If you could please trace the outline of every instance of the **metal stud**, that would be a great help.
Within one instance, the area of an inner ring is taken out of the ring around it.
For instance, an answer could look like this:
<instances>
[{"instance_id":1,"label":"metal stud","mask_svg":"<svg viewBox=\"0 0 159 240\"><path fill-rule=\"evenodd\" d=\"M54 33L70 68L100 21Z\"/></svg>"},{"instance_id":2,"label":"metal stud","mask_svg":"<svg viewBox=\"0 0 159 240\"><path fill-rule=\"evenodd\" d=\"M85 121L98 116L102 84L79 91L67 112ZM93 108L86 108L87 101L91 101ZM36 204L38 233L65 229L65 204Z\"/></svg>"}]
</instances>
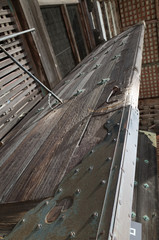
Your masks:
<instances>
[{"instance_id":1,"label":"metal stud","mask_svg":"<svg viewBox=\"0 0 159 240\"><path fill-rule=\"evenodd\" d=\"M42 228L42 224L38 224L37 227L37 229L41 229Z\"/></svg>"},{"instance_id":2,"label":"metal stud","mask_svg":"<svg viewBox=\"0 0 159 240\"><path fill-rule=\"evenodd\" d=\"M131 215L132 218L135 218L136 217L136 213L134 212L132 212Z\"/></svg>"},{"instance_id":3,"label":"metal stud","mask_svg":"<svg viewBox=\"0 0 159 240\"><path fill-rule=\"evenodd\" d=\"M102 185L106 184L106 180L102 180L101 182L101 186Z\"/></svg>"},{"instance_id":4,"label":"metal stud","mask_svg":"<svg viewBox=\"0 0 159 240\"><path fill-rule=\"evenodd\" d=\"M85 89L79 89L81 90L77 90L77 92L72 96L77 96L85 91L83 90Z\"/></svg>"},{"instance_id":5,"label":"metal stud","mask_svg":"<svg viewBox=\"0 0 159 240\"><path fill-rule=\"evenodd\" d=\"M58 189L58 193L62 192L63 190L64 189L60 188Z\"/></svg>"},{"instance_id":6,"label":"metal stud","mask_svg":"<svg viewBox=\"0 0 159 240\"><path fill-rule=\"evenodd\" d=\"M102 79L101 81L96 84L98 85L102 85L110 80L110 78L105 78L107 79Z\"/></svg>"},{"instance_id":7,"label":"metal stud","mask_svg":"<svg viewBox=\"0 0 159 240\"><path fill-rule=\"evenodd\" d=\"M146 215L144 215L143 218L145 221L149 221L149 217Z\"/></svg>"},{"instance_id":8,"label":"metal stud","mask_svg":"<svg viewBox=\"0 0 159 240\"><path fill-rule=\"evenodd\" d=\"M109 157L105 160L110 161L113 159L110 157Z\"/></svg>"},{"instance_id":9,"label":"metal stud","mask_svg":"<svg viewBox=\"0 0 159 240\"><path fill-rule=\"evenodd\" d=\"M76 235L75 232L72 231L70 234L71 239L72 238L75 238Z\"/></svg>"},{"instance_id":10,"label":"metal stud","mask_svg":"<svg viewBox=\"0 0 159 240\"><path fill-rule=\"evenodd\" d=\"M75 194L79 194L81 191L82 190L78 189L75 191Z\"/></svg>"},{"instance_id":11,"label":"metal stud","mask_svg":"<svg viewBox=\"0 0 159 240\"><path fill-rule=\"evenodd\" d=\"M98 216L98 212L94 212L92 216L95 218L99 217Z\"/></svg>"},{"instance_id":12,"label":"metal stud","mask_svg":"<svg viewBox=\"0 0 159 240\"><path fill-rule=\"evenodd\" d=\"M87 169L90 171L94 170L93 169L93 166L91 166Z\"/></svg>"},{"instance_id":13,"label":"metal stud","mask_svg":"<svg viewBox=\"0 0 159 240\"><path fill-rule=\"evenodd\" d=\"M136 181L134 181L134 186L137 186L138 184L138 182Z\"/></svg>"},{"instance_id":14,"label":"metal stud","mask_svg":"<svg viewBox=\"0 0 159 240\"><path fill-rule=\"evenodd\" d=\"M144 160L144 163L149 164L149 160Z\"/></svg>"},{"instance_id":15,"label":"metal stud","mask_svg":"<svg viewBox=\"0 0 159 240\"><path fill-rule=\"evenodd\" d=\"M118 140L115 138L112 140L115 142Z\"/></svg>"},{"instance_id":16,"label":"metal stud","mask_svg":"<svg viewBox=\"0 0 159 240\"><path fill-rule=\"evenodd\" d=\"M109 136L112 134L109 132L106 134Z\"/></svg>"},{"instance_id":17,"label":"metal stud","mask_svg":"<svg viewBox=\"0 0 159 240\"><path fill-rule=\"evenodd\" d=\"M93 69L98 69L101 65L102 64L96 64Z\"/></svg>"},{"instance_id":18,"label":"metal stud","mask_svg":"<svg viewBox=\"0 0 159 240\"><path fill-rule=\"evenodd\" d=\"M77 170L76 168L74 172L75 174L78 173L80 171L78 167Z\"/></svg>"},{"instance_id":19,"label":"metal stud","mask_svg":"<svg viewBox=\"0 0 159 240\"><path fill-rule=\"evenodd\" d=\"M108 119L107 124L110 124L110 120L109 121Z\"/></svg>"},{"instance_id":20,"label":"metal stud","mask_svg":"<svg viewBox=\"0 0 159 240\"><path fill-rule=\"evenodd\" d=\"M149 188L149 185L146 183L143 185L145 189Z\"/></svg>"}]
</instances>

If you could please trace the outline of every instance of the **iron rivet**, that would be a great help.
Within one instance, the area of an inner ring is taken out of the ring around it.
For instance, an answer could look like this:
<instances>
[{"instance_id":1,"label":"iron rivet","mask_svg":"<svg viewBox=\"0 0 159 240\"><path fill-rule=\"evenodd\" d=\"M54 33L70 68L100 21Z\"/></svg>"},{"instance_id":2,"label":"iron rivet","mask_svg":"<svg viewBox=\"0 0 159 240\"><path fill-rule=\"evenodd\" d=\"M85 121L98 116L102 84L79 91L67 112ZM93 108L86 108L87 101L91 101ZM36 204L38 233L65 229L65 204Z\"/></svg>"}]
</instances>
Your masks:
<instances>
[{"instance_id":1,"label":"iron rivet","mask_svg":"<svg viewBox=\"0 0 159 240\"><path fill-rule=\"evenodd\" d=\"M149 160L144 160L144 163L149 164Z\"/></svg>"},{"instance_id":2,"label":"iron rivet","mask_svg":"<svg viewBox=\"0 0 159 240\"><path fill-rule=\"evenodd\" d=\"M102 180L101 182L101 186L102 185L106 184L106 180Z\"/></svg>"},{"instance_id":3,"label":"iron rivet","mask_svg":"<svg viewBox=\"0 0 159 240\"><path fill-rule=\"evenodd\" d=\"M79 172L79 168L77 168L76 170L75 168L75 173L78 173Z\"/></svg>"},{"instance_id":4,"label":"iron rivet","mask_svg":"<svg viewBox=\"0 0 159 240\"><path fill-rule=\"evenodd\" d=\"M58 189L58 193L62 192L62 190L64 189L60 188Z\"/></svg>"},{"instance_id":5,"label":"iron rivet","mask_svg":"<svg viewBox=\"0 0 159 240\"><path fill-rule=\"evenodd\" d=\"M136 181L134 181L134 186L137 186L138 184L138 182Z\"/></svg>"},{"instance_id":6,"label":"iron rivet","mask_svg":"<svg viewBox=\"0 0 159 240\"><path fill-rule=\"evenodd\" d=\"M38 224L37 227L37 229L41 229L42 228L42 224Z\"/></svg>"},{"instance_id":7,"label":"iron rivet","mask_svg":"<svg viewBox=\"0 0 159 240\"><path fill-rule=\"evenodd\" d=\"M24 223L27 221L23 218L21 222Z\"/></svg>"},{"instance_id":8,"label":"iron rivet","mask_svg":"<svg viewBox=\"0 0 159 240\"><path fill-rule=\"evenodd\" d=\"M117 123L117 126L121 125L119 124L121 123Z\"/></svg>"},{"instance_id":9,"label":"iron rivet","mask_svg":"<svg viewBox=\"0 0 159 240\"><path fill-rule=\"evenodd\" d=\"M75 238L76 235L75 232L72 231L70 234L71 239L72 238Z\"/></svg>"},{"instance_id":10,"label":"iron rivet","mask_svg":"<svg viewBox=\"0 0 159 240\"><path fill-rule=\"evenodd\" d=\"M149 185L146 183L143 185L145 189L149 188Z\"/></svg>"},{"instance_id":11,"label":"iron rivet","mask_svg":"<svg viewBox=\"0 0 159 240\"><path fill-rule=\"evenodd\" d=\"M113 159L110 157L109 157L105 160L110 161Z\"/></svg>"},{"instance_id":12,"label":"iron rivet","mask_svg":"<svg viewBox=\"0 0 159 240\"><path fill-rule=\"evenodd\" d=\"M110 137L111 133L110 132L107 133Z\"/></svg>"},{"instance_id":13,"label":"iron rivet","mask_svg":"<svg viewBox=\"0 0 159 240\"><path fill-rule=\"evenodd\" d=\"M145 221L149 221L149 217L146 215L144 215L143 218Z\"/></svg>"},{"instance_id":14,"label":"iron rivet","mask_svg":"<svg viewBox=\"0 0 159 240\"><path fill-rule=\"evenodd\" d=\"M115 142L118 140L115 138L112 140Z\"/></svg>"},{"instance_id":15,"label":"iron rivet","mask_svg":"<svg viewBox=\"0 0 159 240\"><path fill-rule=\"evenodd\" d=\"M91 154L95 152L95 150L93 148L90 152Z\"/></svg>"},{"instance_id":16,"label":"iron rivet","mask_svg":"<svg viewBox=\"0 0 159 240\"><path fill-rule=\"evenodd\" d=\"M90 171L94 170L93 169L93 166L91 166L87 169Z\"/></svg>"},{"instance_id":17,"label":"iron rivet","mask_svg":"<svg viewBox=\"0 0 159 240\"><path fill-rule=\"evenodd\" d=\"M135 218L136 217L136 213L134 212L132 212L131 215L132 218Z\"/></svg>"},{"instance_id":18,"label":"iron rivet","mask_svg":"<svg viewBox=\"0 0 159 240\"><path fill-rule=\"evenodd\" d=\"M74 192L77 194L78 194L82 191L79 189L78 189Z\"/></svg>"},{"instance_id":19,"label":"iron rivet","mask_svg":"<svg viewBox=\"0 0 159 240\"><path fill-rule=\"evenodd\" d=\"M97 218L98 216L98 212L94 212L93 215L93 217Z\"/></svg>"}]
</instances>

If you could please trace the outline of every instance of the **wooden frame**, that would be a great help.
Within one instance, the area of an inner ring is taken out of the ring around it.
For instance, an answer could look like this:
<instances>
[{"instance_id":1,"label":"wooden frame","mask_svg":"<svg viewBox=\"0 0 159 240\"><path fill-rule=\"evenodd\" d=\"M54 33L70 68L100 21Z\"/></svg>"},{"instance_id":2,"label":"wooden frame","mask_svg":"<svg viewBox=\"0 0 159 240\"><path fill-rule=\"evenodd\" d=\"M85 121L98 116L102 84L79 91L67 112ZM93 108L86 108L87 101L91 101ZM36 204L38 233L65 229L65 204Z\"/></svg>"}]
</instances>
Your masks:
<instances>
[{"instance_id":1,"label":"wooden frame","mask_svg":"<svg viewBox=\"0 0 159 240\"><path fill-rule=\"evenodd\" d=\"M62 14L64 19L65 25L67 31L71 46L75 59L77 65L80 61L81 61L80 56L77 45L74 34L70 20L67 8L65 4L61 6Z\"/></svg>"},{"instance_id":2,"label":"wooden frame","mask_svg":"<svg viewBox=\"0 0 159 240\"><path fill-rule=\"evenodd\" d=\"M34 27L36 30L36 32L32 34L32 35L28 41L28 45L32 50L32 44L34 47L34 53L36 53L36 57L33 58L35 62L40 60L45 74L47 79L47 85L52 89L58 84L61 79L60 71L59 71L54 52L46 28L37 0L27 0L29 1L21 0L12 0L13 7L14 5L15 7L16 13L18 17L22 29L26 29ZM27 40L27 35L26 38Z\"/></svg>"},{"instance_id":3,"label":"wooden frame","mask_svg":"<svg viewBox=\"0 0 159 240\"><path fill-rule=\"evenodd\" d=\"M107 41L107 38L105 28L103 19L102 12L101 8L100 3L98 0L94 0L93 2L94 4L96 17L98 26L100 32L100 36L101 40L103 40Z\"/></svg>"},{"instance_id":4,"label":"wooden frame","mask_svg":"<svg viewBox=\"0 0 159 240\"><path fill-rule=\"evenodd\" d=\"M79 2L79 0L38 0L40 6L45 5L54 5L69 4L78 4Z\"/></svg>"}]
</instances>

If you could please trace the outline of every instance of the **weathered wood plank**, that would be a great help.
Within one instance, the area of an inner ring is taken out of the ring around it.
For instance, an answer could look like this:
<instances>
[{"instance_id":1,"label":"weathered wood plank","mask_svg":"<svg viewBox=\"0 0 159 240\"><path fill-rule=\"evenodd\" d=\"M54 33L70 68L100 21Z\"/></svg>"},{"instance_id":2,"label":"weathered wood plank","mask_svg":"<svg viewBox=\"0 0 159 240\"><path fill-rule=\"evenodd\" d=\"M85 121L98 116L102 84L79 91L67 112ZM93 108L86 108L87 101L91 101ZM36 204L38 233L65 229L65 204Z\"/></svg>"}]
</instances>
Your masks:
<instances>
[{"instance_id":1,"label":"weathered wood plank","mask_svg":"<svg viewBox=\"0 0 159 240\"><path fill-rule=\"evenodd\" d=\"M28 98L30 100L27 103L26 98L24 98L24 101L22 101L18 104L16 106L14 109L14 117L10 116L9 116L6 118L9 119L9 117L11 117L11 120L10 118L9 123L7 122L2 128L1 132L1 136L3 137L10 131L11 131L14 126L25 116L28 112L29 111L40 101L42 97L41 94L37 94L40 92L37 90L36 90L30 94ZM21 109L22 110L18 111L20 106L21 104ZM34 97L31 101L30 99L33 97ZM18 112L15 111L16 108ZM7 114L10 115L12 114ZM23 106L22 104L23 103Z\"/></svg>"},{"instance_id":2,"label":"weathered wood plank","mask_svg":"<svg viewBox=\"0 0 159 240\"><path fill-rule=\"evenodd\" d=\"M159 225L158 218L159 211L158 204L158 195L157 190L158 192L157 179L157 170L156 147L156 134L149 132L143 132L141 131L139 135L138 146L138 154L137 163L134 192L133 212L132 216L135 221L142 223L142 238L145 240L150 240L148 239L156 240L159 234L158 223Z\"/></svg>"},{"instance_id":3,"label":"weathered wood plank","mask_svg":"<svg viewBox=\"0 0 159 240\"><path fill-rule=\"evenodd\" d=\"M137 89L139 80L138 76L140 71L140 57L143 43L138 40L144 37L139 33L143 32L143 27L137 25L109 42L102 45L91 54L64 79L55 92L59 92L64 100L63 104L54 109L54 111L49 111L46 97L38 106L46 108L39 114L36 113L37 108L33 109L31 113L13 130L10 140L1 148L0 153L1 164L0 173L0 179L1 183L0 190L1 203L26 201L29 206L28 200L33 201L38 201L43 198L53 195L56 188L63 177L75 164L79 163L83 154L90 150L96 143L100 142L106 133L103 127L104 123L111 114L111 112L130 103L129 99L125 97L130 94L130 99L134 94L134 107L137 107L137 92L135 96L131 85L132 81ZM115 84L120 84L121 82L119 95L113 96L110 100L115 100L119 97L121 101L114 105L105 102ZM134 59L126 63L126 68L119 69L124 62L128 57L130 46L132 49L132 43L135 49L131 56ZM79 87L86 90L79 95L71 96ZM100 85L97 83L106 78L108 82ZM135 72L136 63L139 67L138 72ZM64 84L64 80L71 80L68 84ZM90 139L93 132L94 139ZM121 44L124 40L129 42ZM80 74L82 70L85 74ZM133 39L134 43L129 40ZM130 37L126 35L130 33Z\"/></svg>"},{"instance_id":4,"label":"weathered wood plank","mask_svg":"<svg viewBox=\"0 0 159 240\"><path fill-rule=\"evenodd\" d=\"M41 63L48 81L48 83L45 83L47 86L49 82L49 84L51 88L55 87L55 85L59 82L61 78L55 56L50 40L42 15L39 4L38 4L37 0L30 0L26 2L25 0L22 0L18 1L13 1L13 5L19 10L18 15L20 17L21 21L22 27L25 27L27 24L30 28L34 27L36 30L36 34L32 34L33 41L34 39L33 43L36 47L36 52L38 52L38 57L40 57ZM38 60L36 55L36 58L39 64L39 58Z\"/></svg>"},{"instance_id":5,"label":"weathered wood plank","mask_svg":"<svg viewBox=\"0 0 159 240\"><path fill-rule=\"evenodd\" d=\"M47 5L52 5L67 4L75 4L79 3L79 0L38 0L39 4L42 5L46 6Z\"/></svg>"},{"instance_id":6,"label":"weathered wood plank","mask_svg":"<svg viewBox=\"0 0 159 240\"><path fill-rule=\"evenodd\" d=\"M81 60L77 45L74 34L70 20L67 9L66 5L62 5L61 7L63 19L64 19L65 24L67 31L70 41L71 45L75 60L76 60L76 64L78 64Z\"/></svg>"}]
</instances>

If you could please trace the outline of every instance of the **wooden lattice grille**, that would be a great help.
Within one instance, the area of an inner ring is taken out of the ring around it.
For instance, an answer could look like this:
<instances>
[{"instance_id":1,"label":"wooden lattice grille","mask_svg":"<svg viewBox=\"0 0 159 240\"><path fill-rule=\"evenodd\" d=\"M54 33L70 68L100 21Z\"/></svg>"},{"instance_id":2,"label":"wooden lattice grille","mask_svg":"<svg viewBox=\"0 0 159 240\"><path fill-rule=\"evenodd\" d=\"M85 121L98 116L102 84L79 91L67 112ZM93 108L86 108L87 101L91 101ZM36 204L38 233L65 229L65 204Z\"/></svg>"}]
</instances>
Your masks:
<instances>
[{"instance_id":1,"label":"wooden lattice grille","mask_svg":"<svg viewBox=\"0 0 159 240\"><path fill-rule=\"evenodd\" d=\"M6 54L1 51L0 54L0 113L0 139L2 139L21 118L42 98L40 91L35 82L16 65L11 59L6 56ZM31 66L27 57L27 54L23 46L21 38L16 37L11 39L1 42L2 46L27 69L32 71ZM17 27L9 7L6 0L0 0L0 37L7 35L13 34L13 33L18 31Z\"/></svg>"}]
</instances>

